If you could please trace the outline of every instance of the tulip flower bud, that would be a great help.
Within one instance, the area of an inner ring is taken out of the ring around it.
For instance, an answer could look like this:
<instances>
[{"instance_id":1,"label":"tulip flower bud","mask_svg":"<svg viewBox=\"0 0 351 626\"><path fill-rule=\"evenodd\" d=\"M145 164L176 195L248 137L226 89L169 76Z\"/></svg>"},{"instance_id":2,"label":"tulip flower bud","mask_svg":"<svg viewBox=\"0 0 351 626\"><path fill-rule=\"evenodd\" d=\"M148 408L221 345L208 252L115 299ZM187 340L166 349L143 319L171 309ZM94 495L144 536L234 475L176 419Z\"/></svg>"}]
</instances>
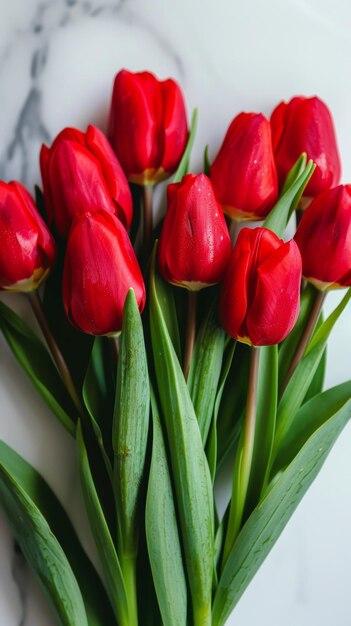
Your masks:
<instances>
[{"instance_id":1,"label":"tulip flower bud","mask_svg":"<svg viewBox=\"0 0 351 626\"><path fill-rule=\"evenodd\" d=\"M333 122L331 114L325 103L317 97L308 98L302 97L295 97L289 103L281 102L274 110L271 117L272 137L279 179L281 186L288 172L302 152L306 152L308 158L313 160L316 165L315 171L305 190L305 197L313 197L325 190L331 188L339 183L341 172L341 167Z\"/></svg>"},{"instance_id":2,"label":"tulip flower bud","mask_svg":"<svg viewBox=\"0 0 351 626\"><path fill-rule=\"evenodd\" d=\"M295 239L302 257L302 270L304 278L321 290L331 289L351 286L351 185L340 185L317 196L303 214Z\"/></svg>"},{"instance_id":3,"label":"tulip flower bud","mask_svg":"<svg viewBox=\"0 0 351 626\"><path fill-rule=\"evenodd\" d=\"M133 73L122 69L115 78L110 112L108 136L129 180L140 185L150 185L168 177L176 170L186 146L188 134L185 105L181 90L174 80L159 81L154 75L148 72Z\"/></svg>"},{"instance_id":4,"label":"tulip flower bud","mask_svg":"<svg viewBox=\"0 0 351 626\"><path fill-rule=\"evenodd\" d=\"M107 139L99 129L90 125L85 133L75 129L67 128L60 132L49 149L45 144L41 148L40 161L46 207L50 222L54 221L58 234L66 237L74 217L78 214L104 210L116 215L127 229L131 225L133 208L131 193L124 173Z\"/></svg>"},{"instance_id":5,"label":"tulip flower bud","mask_svg":"<svg viewBox=\"0 0 351 626\"><path fill-rule=\"evenodd\" d=\"M37 288L49 272L55 260L56 250L55 242L52 236L37 210L33 199L29 193L20 183L13 181L7 184L0 180L0 238L1 242L0 253L0 289L22 292L29 292Z\"/></svg>"},{"instance_id":6,"label":"tulip flower bud","mask_svg":"<svg viewBox=\"0 0 351 626\"><path fill-rule=\"evenodd\" d=\"M266 216L274 205L277 199L278 191L277 175L272 146L270 125L268 121L262 114L248 113L240 113L230 124L219 152L210 169L210 176L217 198L226 214L237 221L260 220Z\"/></svg>"},{"instance_id":7,"label":"tulip flower bud","mask_svg":"<svg viewBox=\"0 0 351 626\"><path fill-rule=\"evenodd\" d=\"M293 328L299 312L300 300L301 266L301 256L294 240L285 243L270 230L263 228L250 229L245 227L239 234L228 265L221 291L220 306L221 322L227 333L239 341L256 346L273 345L281 342Z\"/></svg>"},{"instance_id":8,"label":"tulip flower bud","mask_svg":"<svg viewBox=\"0 0 351 626\"><path fill-rule=\"evenodd\" d=\"M107 335L114 334L121 330L124 303L129 289L133 287L140 312L145 306L145 288L142 275L131 242L123 225L113 214L105 212L96 212L78 215L71 228L67 242L63 279L63 297L65 312L71 324L86 333L97 335Z\"/></svg>"},{"instance_id":9,"label":"tulip flower bud","mask_svg":"<svg viewBox=\"0 0 351 626\"><path fill-rule=\"evenodd\" d=\"M227 226L221 208L216 200L210 180L204 174L196 175L191 174L183 177L182 182L168 185L168 206L160 237L158 255L158 261L160 273L167 281L194 291L219 282L222 278L231 253L231 244Z\"/></svg>"}]
</instances>

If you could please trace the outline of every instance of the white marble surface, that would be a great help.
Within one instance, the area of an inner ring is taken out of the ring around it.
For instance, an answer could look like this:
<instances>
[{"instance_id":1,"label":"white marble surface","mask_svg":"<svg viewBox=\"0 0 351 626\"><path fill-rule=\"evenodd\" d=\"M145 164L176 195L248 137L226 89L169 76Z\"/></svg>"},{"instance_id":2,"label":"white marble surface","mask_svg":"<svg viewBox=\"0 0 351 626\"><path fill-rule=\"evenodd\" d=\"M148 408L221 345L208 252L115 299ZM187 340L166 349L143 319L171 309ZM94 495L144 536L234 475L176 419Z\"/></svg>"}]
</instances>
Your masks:
<instances>
[{"instance_id":1,"label":"white marble surface","mask_svg":"<svg viewBox=\"0 0 351 626\"><path fill-rule=\"evenodd\" d=\"M176 0L0 0L0 179L17 178L31 187L38 181L38 151L41 143L50 139L67 124L83 127L91 121L104 129L113 75L123 66L133 70L150 68L162 77L172 75L178 79L184 90L189 108L199 106L200 118L193 165L200 166L203 147L207 142L213 155L230 120L240 110L263 110L267 115L279 100L297 94L318 94L327 101L334 113L343 162L343 181L351 181L351 121L350 108L351 6L348 0L241 0ZM346 626L350 623L349 586L351 563L351 429L350 425L344 431L319 476L228 623L244 626ZM84 543L94 555L79 493L73 442L47 410L0 339L0 436L20 452L41 471L69 511ZM0 626L50 626L54 623L40 591L20 556L14 553L14 542L4 517L0 514ZM351 312L349 308L332 336L327 379L328 386L351 377ZM330 311L339 296L332 295L326 307ZM16 305L22 307L21 299L16 299Z\"/></svg>"}]
</instances>

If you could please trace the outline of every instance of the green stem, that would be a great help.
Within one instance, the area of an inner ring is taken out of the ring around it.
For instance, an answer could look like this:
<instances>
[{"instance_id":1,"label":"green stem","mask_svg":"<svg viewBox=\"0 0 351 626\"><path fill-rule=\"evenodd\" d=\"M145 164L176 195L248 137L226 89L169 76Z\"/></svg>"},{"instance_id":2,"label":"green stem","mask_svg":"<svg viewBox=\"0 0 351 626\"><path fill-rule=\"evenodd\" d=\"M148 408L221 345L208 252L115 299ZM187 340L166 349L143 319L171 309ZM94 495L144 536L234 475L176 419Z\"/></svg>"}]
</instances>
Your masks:
<instances>
[{"instance_id":1,"label":"green stem","mask_svg":"<svg viewBox=\"0 0 351 626\"><path fill-rule=\"evenodd\" d=\"M138 614L137 591L136 568L136 558L134 555L130 556L125 554L120 554L120 563L127 595L129 614L128 624L122 626L138 626Z\"/></svg>"},{"instance_id":2,"label":"green stem","mask_svg":"<svg viewBox=\"0 0 351 626\"><path fill-rule=\"evenodd\" d=\"M252 463L255 437L256 417L257 396L259 361L259 348L252 347L250 358L250 365L248 389L242 444L238 447L234 469L233 484L233 492L230 510L227 532L223 554L223 565L224 565L239 532L242 524Z\"/></svg>"},{"instance_id":3,"label":"green stem","mask_svg":"<svg viewBox=\"0 0 351 626\"><path fill-rule=\"evenodd\" d=\"M38 289L27 294L31 306L40 328L42 332L50 352L59 372L69 394L80 416L82 416L84 412L82 404L71 375L67 365L54 337L49 326L38 291Z\"/></svg>"},{"instance_id":4,"label":"green stem","mask_svg":"<svg viewBox=\"0 0 351 626\"><path fill-rule=\"evenodd\" d=\"M194 613L194 626L212 626L211 606L207 607L205 607L201 609L197 609Z\"/></svg>"},{"instance_id":5,"label":"green stem","mask_svg":"<svg viewBox=\"0 0 351 626\"><path fill-rule=\"evenodd\" d=\"M183 366L183 370L184 376L187 380L188 375L195 342L196 332L197 303L198 299L198 292L194 291L188 291L188 305L187 320L186 335L184 355Z\"/></svg>"},{"instance_id":6,"label":"green stem","mask_svg":"<svg viewBox=\"0 0 351 626\"><path fill-rule=\"evenodd\" d=\"M153 186L149 185L144 185L142 189L143 193L143 253L146 261L148 259L151 249L151 240L153 228L153 213L152 209L153 203Z\"/></svg>"},{"instance_id":7,"label":"green stem","mask_svg":"<svg viewBox=\"0 0 351 626\"><path fill-rule=\"evenodd\" d=\"M296 368L303 356L315 328L327 293L318 290L306 325L292 360L287 374L281 389L281 396L282 396Z\"/></svg>"}]
</instances>

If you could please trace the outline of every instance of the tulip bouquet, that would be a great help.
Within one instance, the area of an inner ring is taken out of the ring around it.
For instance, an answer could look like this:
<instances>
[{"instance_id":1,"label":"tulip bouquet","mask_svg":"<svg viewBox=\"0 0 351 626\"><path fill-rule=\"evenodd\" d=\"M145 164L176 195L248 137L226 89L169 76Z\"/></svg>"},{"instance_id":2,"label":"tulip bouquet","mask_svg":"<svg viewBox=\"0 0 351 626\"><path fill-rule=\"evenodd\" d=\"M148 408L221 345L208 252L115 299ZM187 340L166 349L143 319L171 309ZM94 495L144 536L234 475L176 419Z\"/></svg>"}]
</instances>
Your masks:
<instances>
[{"instance_id":1,"label":"tulip bouquet","mask_svg":"<svg viewBox=\"0 0 351 626\"><path fill-rule=\"evenodd\" d=\"M327 338L351 297L349 288L333 313L324 320L322 306L329 289L351 286L351 186L339 185L340 163L331 114L319 98L296 98L275 108L270 121L260 114L242 112L233 121L212 164L205 149L204 173L188 173L196 123L195 114L189 131L182 92L173 80L159 81L152 74L121 71L115 79L107 137L93 125L84 132L66 127L39 156L44 190L36 189L36 202L20 182L0 183L0 289L24 293L41 327L34 330L4 302L0 303L0 328L15 356L49 407L76 441L82 491L100 562L96 569L84 550L65 510L41 475L4 442L0 442L0 500L20 547L47 596L59 624L66 626L222 626L282 531L351 414L351 381L323 392ZM169 177L165 218L153 226L152 191L156 184ZM215 488L224 466L231 467L231 495L224 510L219 509ZM284 239L287 224L296 217L298 228L293 240ZM234 232L237 221L261 221L261 226Z\"/></svg>"}]
</instances>

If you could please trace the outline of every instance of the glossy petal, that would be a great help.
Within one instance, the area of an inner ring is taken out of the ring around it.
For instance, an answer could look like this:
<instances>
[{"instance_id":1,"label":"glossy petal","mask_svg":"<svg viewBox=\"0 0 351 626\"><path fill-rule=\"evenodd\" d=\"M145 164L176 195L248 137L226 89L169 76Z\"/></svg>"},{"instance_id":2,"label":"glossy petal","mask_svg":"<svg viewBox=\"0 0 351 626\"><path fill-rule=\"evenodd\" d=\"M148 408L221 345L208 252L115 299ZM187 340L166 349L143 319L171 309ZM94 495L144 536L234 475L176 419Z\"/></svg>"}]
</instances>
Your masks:
<instances>
[{"instance_id":1,"label":"glossy petal","mask_svg":"<svg viewBox=\"0 0 351 626\"><path fill-rule=\"evenodd\" d=\"M304 277L321 289L325 289L351 285L351 185L341 185L317 196L304 213L295 237L302 256Z\"/></svg>"},{"instance_id":2,"label":"glossy petal","mask_svg":"<svg viewBox=\"0 0 351 626\"><path fill-rule=\"evenodd\" d=\"M58 232L67 235L73 218L78 214L101 209L114 213L115 209L99 163L84 146L63 140L57 147L53 153L50 164L50 174L52 195L55 199L55 204L61 209L56 214L56 225Z\"/></svg>"},{"instance_id":3,"label":"glossy petal","mask_svg":"<svg viewBox=\"0 0 351 626\"><path fill-rule=\"evenodd\" d=\"M262 228L250 229L246 228L240 232L227 269L220 296L220 312L222 324L227 333L241 341L255 345L273 345L283 340L293 327L296 321L299 309L301 274L301 257L297 246L294 241L285 243L269 230Z\"/></svg>"},{"instance_id":4,"label":"glossy petal","mask_svg":"<svg viewBox=\"0 0 351 626\"><path fill-rule=\"evenodd\" d=\"M104 210L117 215L128 228L132 218L132 203L131 194L124 174L107 140L97 128L90 126L85 134L76 129L66 128L57 136L50 149L43 145L41 152L40 161L46 205L50 221L55 223L57 232L62 236L67 237L73 218L80 213Z\"/></svg>"},{"instance_id":5,"label":"glossy petal","mask_svg":"<svg viewBox=\"0 0 351 626\"><path fill-rule=\"evenodd\" d=\"M0 260L0 289L19 291L30 291L36 288L45 277L54 263L56 251L55 242L36 208L33 199L25 188L17 182L6 183L0 182L0 237L1 241Z\"/></svg>"},{"instance_id":6,"label":"glossy petal","mask_svg":"<svg viewBox=\"0 0 351 626\"><path fill-rule=\"evenodd\" d=\"M270 124L262 114L246 113L241 113L232 122L227 132L219 152L210 169L210 177L213 184L216 196L226 214L237 220L251 220L264 218L276 202L278 190L276 170L273 153Z\"/></svg>"},{"instance_id":7,"label":"glossy petal","mask_svg":"<svg viewBox=\"0 0 351 626\"><path fill-rule=\"evenodd\" d=\"M180 183L168 185L168 206L160 237L158 258L160 271L164 278L170 282L186 287L192 290L197 290L205 286L219 282L222 278L231 252L230 238L223 214L215 198L212 186L205 174L185 176Z\"/></svg>"},{"instance_id":8,"label":"glossy petal","mask_svg":"<svg viewBox=\"0 0 351 626\"><path fill-rule=\"evenodd\" d=\"M103 133L96 127L91 125L87 127L86 142L87 146L95 156L99 162L112 198L116 206L116 215L127 229L131 226L133 211L132 199L127 179L117 158L109 142Z\"/></svg>"},{"instance_id":9,"label":"glossy petal","mask_svg":"<svg viewBox=\"0 0 351 626\"><path fill-rule=\"evenodd\" d=\"M164 143L164 150L161 167L165 172L170 173L175 171L183 154L187 143L188 133L185 105L182 93L179 87L174 81L169 79L160 83L163 103L163 121Z\"/></svg>"},{"instance_id":10,"label":"glossy petal","mask_svg":"<svg viewBox=\"0 0 351 626\"><path fill-rule=\"evenodd\" d=\"M298 316L300 305L299 297L301 281L301 258L296 244L293 240L272 251L263 263L257 267L256 289L251 303L248 309L246 321L248 335L255 346L280 343L287 335L294 326Z\"/></svg>"},{"instance_id":11,"label":"glossy petal","mask_svg":"<svg viewBox=\"0 0 351 626\"><path fill-rule=\"evenodd\" d=\"M302 152L306 152L308 158L313 160L317 167L305 191L305 195L314 197L319 193L338 184L340 179L341 167L334 126L331 114L325 103L317 97L308 98L300 97L295 97L288 103L280 103L273 112L271 118L272 133L276 160L280 184L282 184L289 170Z\"/></svg>"},{"instance_id":12,"label":"glossy petal","mask_svg":"<svg viewBox=\"0 0 351 626\"><path fill-rule=\"evenodd\" d=\"M108 136L128 179L139 184L152 184L170 175L176 168L184 151L188 133L187 127L185 105L181 91L176 83L172 80L160 81L152 74L148 72L133 73L123 69L115 78L109 120L109 127Z\"/></svg>"},{"instance_id":13,"label":"glossy petal","mask_svg":"<svg viewBox=\"0 0 351 626\"><path fill-rule=\"evenodd\" d=\"M67 243L63 281L63 296L65 311L71 323L83 331L95 335L113 334L121 330L123 309L126 296L130 287L134 289L139 308L142 312L145 304L145 289L142 275L126 230L116 217L107 213L90 213L77 217L71 229Z\"/></svg>"}]
</instances>

